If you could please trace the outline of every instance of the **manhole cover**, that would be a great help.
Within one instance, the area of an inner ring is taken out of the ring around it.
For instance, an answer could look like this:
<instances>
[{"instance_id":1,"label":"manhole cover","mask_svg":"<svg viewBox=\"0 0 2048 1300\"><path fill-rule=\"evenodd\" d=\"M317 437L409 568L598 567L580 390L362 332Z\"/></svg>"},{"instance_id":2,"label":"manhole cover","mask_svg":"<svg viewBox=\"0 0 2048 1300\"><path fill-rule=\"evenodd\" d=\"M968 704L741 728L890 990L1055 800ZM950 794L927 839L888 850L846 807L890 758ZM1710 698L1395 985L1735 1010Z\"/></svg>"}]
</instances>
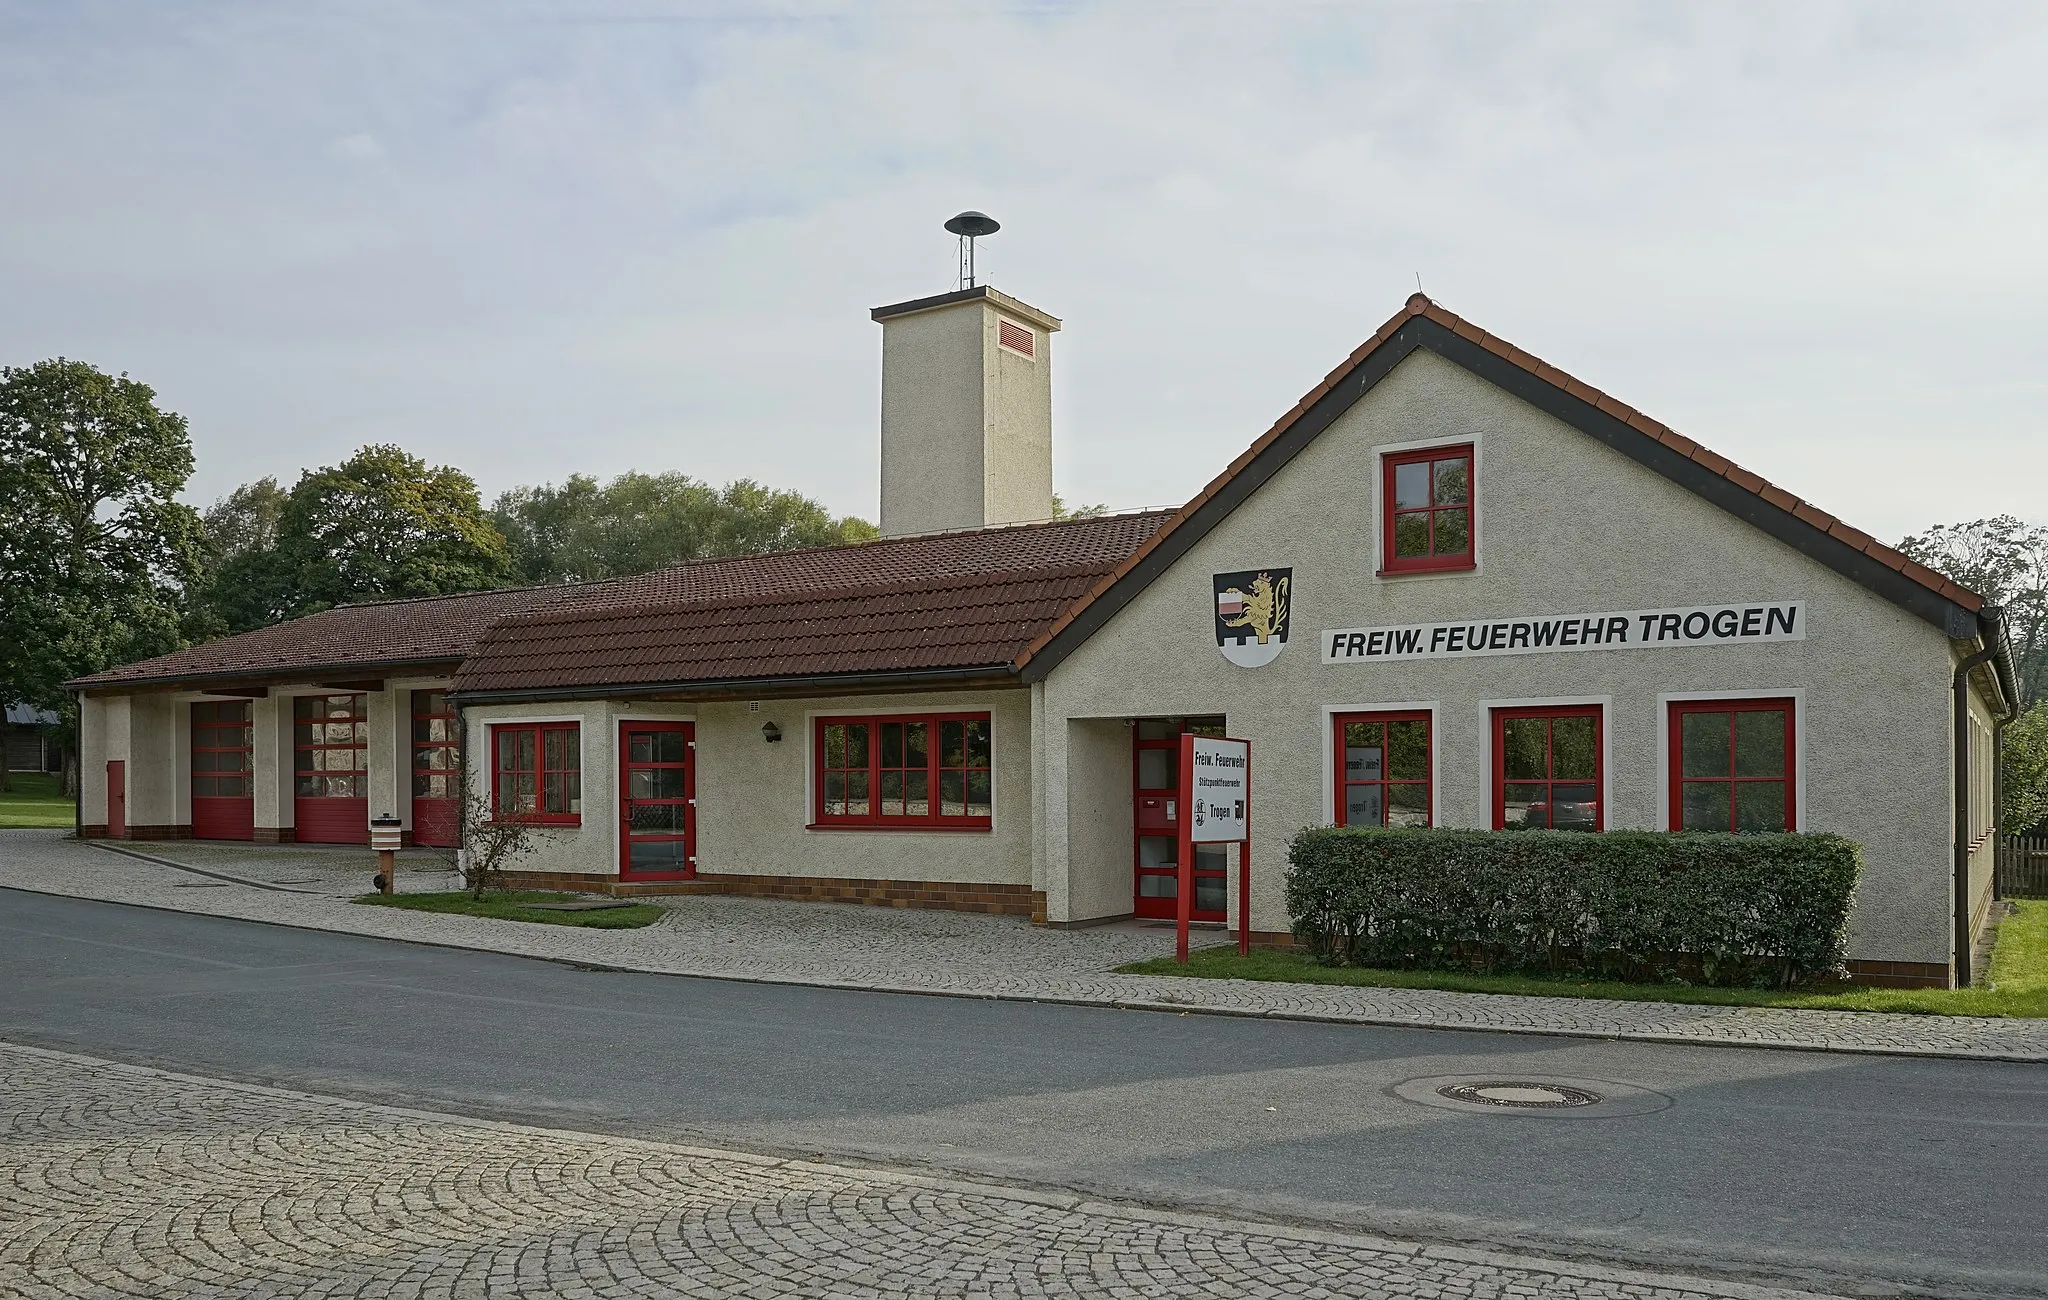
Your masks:
<instances>
[{"instance_id":1,"label":"manhole cover","mask_svg":"<svg viewBox=\"0 0 2048 1300\"><path fill-rule=\"evenodd\" d=\"M1672 1097L1617 1080L1551 1075L1520 1076L1491 1073L1469 1073L1412 1078L1396 1085L1390 1090L1400 1098L1440 1110L1473 1115L1490 1115L1502 1121L1593 1120L1652 1114L1674 1105Z\"/></svg>"},{"instance_id":2,"label":"manhole cover","mask_svg":"<svg viewBox=\"0 0 2048 1300\"><path fill-rule=\"evenodd\" d=\"M1457 1083L1435 1089L1438 1095L1450 1100L1474 1104L1522 1109L1556 1110L1592 1105L1602 1100L1601 1095L1585 1089L1553 1083L1525 1081L1486 1081Z\"/></svg>"}]
</instances>

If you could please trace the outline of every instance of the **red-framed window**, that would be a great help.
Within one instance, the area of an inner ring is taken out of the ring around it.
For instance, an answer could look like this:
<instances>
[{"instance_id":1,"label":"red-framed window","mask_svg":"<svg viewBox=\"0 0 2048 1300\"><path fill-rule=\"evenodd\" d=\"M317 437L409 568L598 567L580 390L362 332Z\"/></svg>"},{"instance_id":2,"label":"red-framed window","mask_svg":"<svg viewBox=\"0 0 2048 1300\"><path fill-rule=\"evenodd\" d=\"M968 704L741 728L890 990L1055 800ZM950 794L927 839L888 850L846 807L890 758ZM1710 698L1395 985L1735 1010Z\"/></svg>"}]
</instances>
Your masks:
<instances>
[{"instance_id":1,"label":"red-framed window","mask_svg":"<svg viewBox=\"0 0 2048 1300\"><path fill-rule=\"evenodd\" d=\"M1669 706L1670 829L1751 832L1796 830L1795 755L1795 704L1790 698L1671 702Z\"/></svg>"},{"instance_id":2,"label":"red-framed window","mask_svg":"<svg viewBox=\"0 0 2048 1300\"><path fill-rule=\"evenodd\" d=\"M191 744L192 796L196 798L251 798L251 754L252 746L251 705L246 701L200 701L191 705Z\"/></svg>"},{"instance_id":3,"label":"red-framed window","mask_svg":"<svg viewBox=\"0 0 2048 1300\"><path fill-rule=\"evenodd\" d=\"M1431 715L1425 711L1338 714L1334 719L1334 744L1336 784L1336 824L1346 826L1426 827L1433 824L1432 753Z\"/></svg>"},{"instance_id":4,"label":"red-framed window","mask_svg":"<svg viewBox=\"0 0 2048 1300\"><path fill-rule=\"evenodd\" d=\"M1494 825L1496 829L1547 829L1604 830L1603 783L1603 720L1600 705L1495 709L1493 714L1494 782Z\"/></svg>"},{"instance_id":5,"label":"red-framed window","mask_svg":"<svg viewBox=\"0 0 2048 1300\"><path fill-rule=\"evenodd\" d=\"M412 696L412 757L414 798L458 800L461 796L461 751L456 715L445 691L413 691Z\"/></svg>"},{"instance_id":6,"label":"red-framed window","mask_svg":"<svg viewBox=\"0 0 2048 1300\"><path fill-rule=\"evenodd\" d=\"M543 824L580 824L581 810L580 769L580 724L573 722L496 724L491 727L493 762L493 815L499 819L516 818Z\"/></svg>"},{"instance_id":7,"label":"red-framed window","mask_svg":"<svg viewBox=\"0 0 2048 1300\"><path fill-rule=\"evenodd\" d=\"M990 829L992 822L992 733L989 713L818 718L814 727L814 825L825 827Z\"/></svg>"},{"instance_id":8,"label":"red-framed window","mask_svg":"<svg viewBox=\"0 0 2048 1300\"><path fill-rule=\"evenodd\" d=\"M368 730L366 696L356 694L294 697L296 798L365 798L367 794L367 752Z\"/></svg>"},{"instance_id":9,"label":"red-framed window","mask_svg":"<svg viewBox=\"0 0 2048 1300\"><path fill-rule=\"evenodd\" d=\"M1468 444L1384 456L1382 462L1383 571L1389 573L1469 569L1475 566L1475 504L1474 445Z\"/></svg>"}]
</instances>

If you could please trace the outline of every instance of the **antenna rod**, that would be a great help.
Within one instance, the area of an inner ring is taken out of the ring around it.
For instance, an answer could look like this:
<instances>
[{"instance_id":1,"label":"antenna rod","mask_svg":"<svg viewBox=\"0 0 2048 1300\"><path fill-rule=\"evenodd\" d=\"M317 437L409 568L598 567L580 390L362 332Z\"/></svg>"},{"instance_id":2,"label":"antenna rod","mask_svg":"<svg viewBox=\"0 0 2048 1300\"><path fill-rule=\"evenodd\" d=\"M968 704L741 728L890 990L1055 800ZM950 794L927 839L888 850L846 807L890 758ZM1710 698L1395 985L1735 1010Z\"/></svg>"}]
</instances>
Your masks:
<instances>
[{"instance_id":1,"label":"antenna rod","mask_svg":"<svg viewBox=\"0 0 2048 1300\"><path fill-rule=\"evenodd\" d=\"M958 236L958 248L956 289L971 289L977 285L975 261L976 241L978 237L994 233L1001 228L999 223L985 214L970 210L961 213L944 223L944 229Z\"/></svg>"}]
</instances>

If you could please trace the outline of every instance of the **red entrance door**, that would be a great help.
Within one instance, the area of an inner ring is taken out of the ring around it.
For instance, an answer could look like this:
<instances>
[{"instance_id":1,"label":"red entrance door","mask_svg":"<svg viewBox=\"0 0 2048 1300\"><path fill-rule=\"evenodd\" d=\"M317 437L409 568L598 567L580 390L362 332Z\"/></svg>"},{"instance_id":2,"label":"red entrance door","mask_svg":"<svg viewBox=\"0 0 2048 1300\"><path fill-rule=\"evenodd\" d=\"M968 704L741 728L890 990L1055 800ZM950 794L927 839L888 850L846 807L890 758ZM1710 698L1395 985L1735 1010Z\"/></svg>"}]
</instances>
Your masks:
<instances>
[{"instance_id":1,"label":"red entrance door","mask_svg":"<svg viewBox=\"0 0 2048 1300\"><path fill-rule=\"evenodd\" d=\"M1179 746L1182 733L1223 737L1225 720L1219 716L1184 719L1141 719L1134 728L1134 916L1173 920L1178 917ZM1200 922L1224 922L1227 918L1229 845L1197 843L1191 919Z\"/></svg>"},{"instance_id":2,"label":"red entrance door","mask_svg":"<svg viewBox=\"0 0 2048 1300\"><path fill-rule=\"evenodd\" d=\"M368 843L366 696L347 694L297 697L294 702L296 770L294 839L299 842Z\"/></svg>"},{"instance_id":3,"label":"red entrance door","mask_svg":"<svg viewBox=\"0 0 2048 1300\"><path fill-rule=\"evenodd\" d=\"M695 876L694 726L685 722L624 722L620 724L621 782L621 877L625 880L681 880Z\"/></svg>"},{"instance_id":4,"label":"red entrance door","mask_svg":"<svg viewBox=\"0 0 2048 1300\"><path fill-rule=\"evenodd\" d=\"M251 765L251 704L247 701L200 701L190 706L192 835L197 839L253 840L253 799Z\"/></svg>"},{"instance_id":5,"label":"red entrance door","mask_svg":"<svg viewBox=\"0 0 2048 1300\"><path fill-rule=\"evenodd\" d=\"M413 776L412 821L414 844L433 847L456 847L460 841L461 797L460 774L460 740L454 711L444 691L412 691L412 760Z\"/></svg>"},{"instance_id":6,"label":"red entrance door","mask_svg":"<svg viewBox=\"0 0 2048 1300\"><path fill-rule=\"evenodd\" d=\"M127 832L125 801L125 761L113 760L106 764L107 814L107 835L112 838L126 838Z\"/></svg>"}]
</instances>

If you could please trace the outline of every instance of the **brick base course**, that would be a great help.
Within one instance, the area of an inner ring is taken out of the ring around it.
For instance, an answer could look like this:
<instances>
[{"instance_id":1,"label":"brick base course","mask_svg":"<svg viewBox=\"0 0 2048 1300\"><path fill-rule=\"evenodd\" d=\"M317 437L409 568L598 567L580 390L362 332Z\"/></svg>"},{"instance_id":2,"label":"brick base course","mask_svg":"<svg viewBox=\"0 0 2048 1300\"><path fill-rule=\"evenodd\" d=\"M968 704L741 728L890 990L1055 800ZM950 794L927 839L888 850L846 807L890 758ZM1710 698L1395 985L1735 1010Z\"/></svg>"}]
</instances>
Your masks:
<instances>
[{"instance_id":1,"label":"brick base course","mask_svg":"<svg viewBox=\"0 0 2048 1300\"><path fill-rule=\"evenodd\" d=\"M706 874L690 880L626 882L616 874L516 871L504 875L509 887L607 893L617 896L716 894L846 903L899 908L922 908L1043 919L1044 894L1016 884L942 882L730 874Z\"/></svg>"}]
</instances>

